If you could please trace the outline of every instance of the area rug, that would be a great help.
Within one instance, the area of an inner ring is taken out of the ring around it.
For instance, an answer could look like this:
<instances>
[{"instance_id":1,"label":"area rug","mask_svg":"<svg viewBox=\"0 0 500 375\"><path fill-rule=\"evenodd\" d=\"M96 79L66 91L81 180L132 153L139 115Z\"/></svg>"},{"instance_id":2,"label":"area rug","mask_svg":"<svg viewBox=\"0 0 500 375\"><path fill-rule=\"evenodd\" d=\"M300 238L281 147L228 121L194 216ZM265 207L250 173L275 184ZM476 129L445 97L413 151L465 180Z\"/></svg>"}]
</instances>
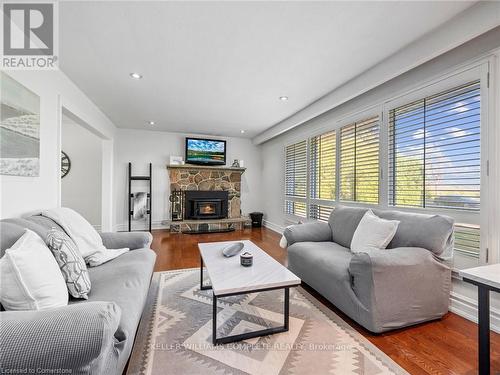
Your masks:
<instances>
[{"instance_id":1,"label":"area rug","mask_svg":"<svg viewBox=\"0 0 500 375\"><path fill-rule=\"evenodd\" d=\"M139 329L127 373L132 375L169 374L260 374L264 375L283 374L368 374L407 374L397 364L301 287L290 289L290 329L286 332L225 345L213 346L211 340L212 318L212 290L199 290L199 269L188 269L154 274L146 308ZM282 325L284 293L282 289L218 299L218 337L242 333L247 331Z\"/></svg>"}]
</instances>

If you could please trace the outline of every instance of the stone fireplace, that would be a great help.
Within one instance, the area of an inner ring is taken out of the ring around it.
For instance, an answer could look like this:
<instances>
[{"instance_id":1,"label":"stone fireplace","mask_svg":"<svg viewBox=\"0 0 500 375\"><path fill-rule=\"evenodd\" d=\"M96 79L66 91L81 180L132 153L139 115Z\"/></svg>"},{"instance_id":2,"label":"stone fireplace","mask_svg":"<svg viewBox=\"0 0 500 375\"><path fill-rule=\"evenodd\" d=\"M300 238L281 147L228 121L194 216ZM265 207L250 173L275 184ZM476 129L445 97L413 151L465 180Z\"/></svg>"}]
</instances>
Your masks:
<instances>
[{"instance_id":1,"label":"stone fireplace","mask_svg":"<svg viewBox=\"0 0 500 375\"><path fill-rule=\"evenodd\" d=\"M221 192L227 196L227 213L226 217L230 219L236 219L241 217L241 175L245 172L245 168L222 167L189 165L167 165L170 182L170 191L184 191L186 195L193 191L206 192ZM185 201L185 212L186 214L187 203L187 198ZM224 199L219 197L217 199Z\"/></svg>"}]
</instances>

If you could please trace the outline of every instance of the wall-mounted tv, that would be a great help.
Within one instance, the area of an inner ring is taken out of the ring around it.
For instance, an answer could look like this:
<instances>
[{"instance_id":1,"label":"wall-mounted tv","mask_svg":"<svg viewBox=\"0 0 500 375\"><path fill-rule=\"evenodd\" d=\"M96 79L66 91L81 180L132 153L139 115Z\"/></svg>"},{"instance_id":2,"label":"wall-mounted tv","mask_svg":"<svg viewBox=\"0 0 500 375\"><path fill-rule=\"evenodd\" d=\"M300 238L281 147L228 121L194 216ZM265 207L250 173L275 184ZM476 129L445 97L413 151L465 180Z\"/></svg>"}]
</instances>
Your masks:
<instances>
[{"instance_id":1,"label":"wall-mounted tv","mask_svg":"<svg viewBox=\"0 0 500 375\"><path fill-rule=\"evenodd\" d=\"M186 163L194 164L213 165L226 165L226 141L222 140L195 138L190 138L186 138L185 150Z\"/></svg>"}]
</instances>

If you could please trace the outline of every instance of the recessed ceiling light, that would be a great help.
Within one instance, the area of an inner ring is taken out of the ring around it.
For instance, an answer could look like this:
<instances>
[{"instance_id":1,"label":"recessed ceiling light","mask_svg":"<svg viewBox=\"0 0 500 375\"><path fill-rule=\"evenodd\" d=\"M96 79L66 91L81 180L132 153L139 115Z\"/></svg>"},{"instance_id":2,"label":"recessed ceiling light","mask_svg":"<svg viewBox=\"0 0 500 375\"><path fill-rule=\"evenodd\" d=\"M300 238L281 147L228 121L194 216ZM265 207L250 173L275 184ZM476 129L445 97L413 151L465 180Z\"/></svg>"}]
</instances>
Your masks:
<instances>
[{"instance_id":1,"label":"recessed ceiling light","mask_svg":"<svg viewBox=\"0 0 500 375\"><path fill-rule=\"evenodd\" d=\"M130 73L130 77L134 79L138 80L142 78L142 75L138 73L132 72L134 73Z\"/></svg>"},{"instance_id":2,"label":"recessed ceiling light","mask_svg":"<svg viewBox=\"0 0 500 375\"><path fill-rule=\"evenodd\" d=\"M289 99L288 96L281 96L280 95L279 100L283 101L287 101Z\"/></svg>"},{"instance_id":3,"label":"recessed ceiling light","mask_svg":"<svg viewBox=\"0 0 500 375\"><path fill-rule=\"evenodd\" d=\"M155 125L155 122L153 121L148 121L148 124L151 125Z\"/></svg>"},{"instance_id":4,"label":"recessed ceiling light","mask_svg":"<svg viewBox=\"0 0 500 375\"><path fill-rule=\"evenodd\" d=\"M245 130L240 130L240 133L243 134L245 133Z\"/></svg>"}]
</instances>

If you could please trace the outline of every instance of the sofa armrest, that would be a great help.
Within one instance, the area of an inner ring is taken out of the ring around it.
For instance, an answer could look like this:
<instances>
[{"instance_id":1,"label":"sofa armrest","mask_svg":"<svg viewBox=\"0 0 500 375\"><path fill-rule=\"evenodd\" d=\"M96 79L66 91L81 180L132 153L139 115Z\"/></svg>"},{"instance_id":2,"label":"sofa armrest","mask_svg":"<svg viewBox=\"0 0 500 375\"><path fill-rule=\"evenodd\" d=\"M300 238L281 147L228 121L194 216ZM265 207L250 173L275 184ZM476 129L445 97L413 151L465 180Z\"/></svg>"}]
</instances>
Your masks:
<instances>
[{"instance_id":1,"label":"sofa armrest","mask_svg":"<svg viewBox=\"0 0 500 375\"><path fill-rule=\"evenodd\" d=\"M332 241L332 232L331 228L329 224L324 222L313 222L309 223L301 224L286 227L282 235L286 238L287 246L291 246L293 244L297 242L321 242Z\"/></svg>"},{"instance_id":2,"label":"sofa armrest","mask_svg":"<svg viewBox=\"0 0 500 375\"><path fill-rule=\"evenodd\" d=\"M113 302L84 302L70 305L60 308L38 311L6 311L0 313L0 335L1 339L0 352L1 364L3 371L7 369L14 371L21 369L33 369L33 373L39 369L56 370L71 369L71 373L114 373L113 369L116 365L118 357L118 351L113 348L117 341L114 336L118 328L122 310Z\"/></svg>"},{"instance_id":3,"label":"sofa armrest","mask_svg":"<svg viewBox=\"0 0 500 375\"><path fill-rule=\"evenodd\" d=\"M100 234L104 245L107 249L111 249L128 248L131 250L143 248L149 248L152 242L153 238L150 232L105 232Z\"/></svg>"},{"instance_id":4,"label":"sofa armrest","mask_svg":"<svg viewBox=\"0 0 500 375\"><path fill-rule=\"evenodd\" d=\"M375 332L380 332L396 326L403 326L433 318L437 319L448 311L449 297L451 285L451 269L434 258L431 252L422 248L402 247L385 250L374 250L368 253L360 253L354 254L350 261L349 268L353 292L365 308L372 312L373 318L372 326Z\"/></svg>"}]
</instances>

